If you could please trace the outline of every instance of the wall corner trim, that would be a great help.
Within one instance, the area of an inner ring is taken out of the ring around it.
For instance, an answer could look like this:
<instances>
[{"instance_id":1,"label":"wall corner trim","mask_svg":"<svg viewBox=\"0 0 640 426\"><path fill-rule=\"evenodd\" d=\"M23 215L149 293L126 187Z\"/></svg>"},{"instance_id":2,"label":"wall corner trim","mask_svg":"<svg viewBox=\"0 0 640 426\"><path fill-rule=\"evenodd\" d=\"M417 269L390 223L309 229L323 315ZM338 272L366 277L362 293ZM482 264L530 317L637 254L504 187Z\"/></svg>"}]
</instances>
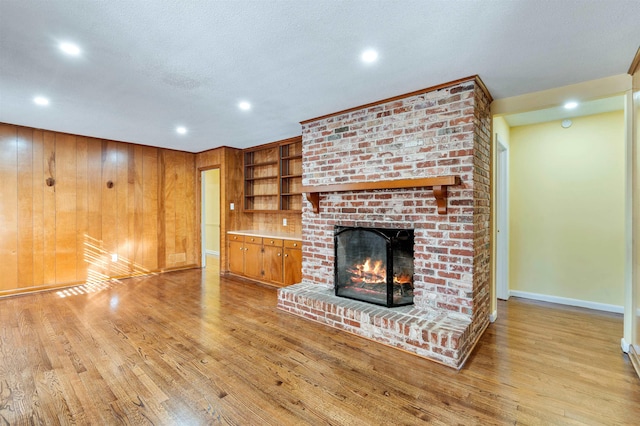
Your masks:
<instances>
[{"instance_id":1,"label":"wall corner trim","mask_svg":"<svg viewBox=\"0 0 640 426\"><path fill-rule=\"evenodd\" d=\"M630 344L623 338L621 338L621 348L624 353L629 353L630 349Z\"/></svg>"},{"instance_id":2,"label":"wall corner trim","mask_svg":"<svg viewBox=\"0 0 640 426\"><path fill-rule=\"evenodd\" d=\"M631 63L630 67L628 71L628 74L632 75L636 73L638 71L640 71L640 47L639 47Z\"/></svg>"}]
</instances>

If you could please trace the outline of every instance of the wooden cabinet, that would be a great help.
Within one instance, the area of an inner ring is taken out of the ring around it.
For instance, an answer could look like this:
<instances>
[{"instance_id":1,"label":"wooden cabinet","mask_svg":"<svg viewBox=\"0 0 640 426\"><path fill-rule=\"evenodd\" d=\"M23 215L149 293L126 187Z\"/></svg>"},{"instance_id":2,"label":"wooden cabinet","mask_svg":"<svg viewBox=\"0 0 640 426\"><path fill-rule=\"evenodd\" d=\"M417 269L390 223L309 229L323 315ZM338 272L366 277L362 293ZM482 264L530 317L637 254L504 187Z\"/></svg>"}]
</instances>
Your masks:
<instances>
[{"instance_id":1,"label":"wooden cabinet","mask_svg":"<svg viewBox=\"0 0 640 426\"><path fill-rule=\"evenodd\" d=\"M285 241L284 256L284 285L289 285L301 282L302 276L302 260L301 241L292 241L288 240Z\"/></svg>"},{"instance_id":2,"label":"wooden cabinet","mask_svg":"<svg viewBox=\"0 0 640 426\"><path fill-rule=\"evenodd\" d=\"M263 253L262 238L250 237L245 237L244 254L244 275L250 278L261 280L263 277Z\"/></svg>"},{"instance_id":3,"label":"wooden cabinet","mask_svg":"<svg viewBox=\"0 0 640 426\"><path fill-rule=\"evenodd\" d=\"M301 136L244 150L244 212L280 211L286 210L301 211L302 201L301 181L302 171L302 147Z\"/></svg>"},{"instance_id":4,"label":"wooden cabinet","mask_svg":"<svg viewBox=\"0 0 640 426\"><path fill-rule=\"evenodd\" d=\"M229 258L229 269L231 273L278 286L293 284L301 281L301 243L297 240L286 240L274 238L249 236L248 235L228 234Z\"/></svg>"},{"instance_id":5,"label":"wooden cabinet","mask_svg":"<svg viewBox=\"0 0 640 426\"><path fill-rule=\"evenodd\" d=\"M229 272L240 275L244 275L244 236L234 235L229 236L229 247L228 251L229 265Z\"/></svg>"},{"instance_id":6,"label":"wooden cabinet","mask_svg":"<svg viewBox=\"0 0 640 426\"><path fill-rule=\"evenodd\" d=\"M281 286L283 282L283 240L264 238L264 255L263 262L264 280L274 283Z\"/></svg>"}]
</instances>

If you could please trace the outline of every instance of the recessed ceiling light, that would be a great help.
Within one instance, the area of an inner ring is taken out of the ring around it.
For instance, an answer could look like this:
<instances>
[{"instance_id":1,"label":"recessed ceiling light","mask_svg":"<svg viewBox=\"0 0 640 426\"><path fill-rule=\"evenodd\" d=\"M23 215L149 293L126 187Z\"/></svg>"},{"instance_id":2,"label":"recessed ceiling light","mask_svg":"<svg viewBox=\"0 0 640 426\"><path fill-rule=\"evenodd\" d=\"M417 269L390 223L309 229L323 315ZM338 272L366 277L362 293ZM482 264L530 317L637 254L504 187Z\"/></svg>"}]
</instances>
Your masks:
<instances>
[{"instance_id":1,"label":"recessed ceiling light","mask_svg":"<svg viewBox=\"0 0 640 426\"><path fill-rule=\"evenodd\" d=\"M366 63L372 63L376 61L378 57L378 52L372 49L369 49L364 51L361 55L361 60Z\"/></svg>"},{"instance_id":2,"label":"recessed ceiling light","mask_svg":"<svg viewBox=\"0 0 640 426\"><path fill-rule=\"evenodd\" d=\"M176 132L183 135L187 133L187 129L185 128L186 127L180 126L176 128Z\"/></svg>"},{"instance_id":3,"label":"recessed ceiling light","mask_svg":"<svg viewBox=\"0 0 640 426\"><path fill-rule=\"evenodd\" d=\"M245 110L246 111L251 109L251 105L249 102L245 101L241 101L238 105L238 106L241 110Z\"/></svg>"},{"instance_id":4,"label":"recessed ceiling light","mask_svg":"<svg viewBox=\"0 0 640 426\"><path fill-rule=\"evenodd\" d=\"M33 100L35 104L42 106L46 106L49 105L50 101L46 98L41 96L36 96Z\"/></svg>"},{"instance_id":5,"label":"recessed ceiling light","mask_svg":"<svg viewBox=\"0 0 640 426\"><path fill-rule=\"evenodd\" d=\"M573 109L577 107L578 106L578 102L574 101L569 101L564 104L564 108L567 109Z\"/></svg>"},{"instance_id":6,"label":"recessed ceiling light","mask_svg":"<svg viewBox=\"0 0 640 426\"><path fill-rule=\"evenodd\" d=\"M81 52L81 50L78 45L68 42L61 42L59 45L60 50L61 50L65 53L72 56L78 56Z\"/></svg>"}]
</instances>

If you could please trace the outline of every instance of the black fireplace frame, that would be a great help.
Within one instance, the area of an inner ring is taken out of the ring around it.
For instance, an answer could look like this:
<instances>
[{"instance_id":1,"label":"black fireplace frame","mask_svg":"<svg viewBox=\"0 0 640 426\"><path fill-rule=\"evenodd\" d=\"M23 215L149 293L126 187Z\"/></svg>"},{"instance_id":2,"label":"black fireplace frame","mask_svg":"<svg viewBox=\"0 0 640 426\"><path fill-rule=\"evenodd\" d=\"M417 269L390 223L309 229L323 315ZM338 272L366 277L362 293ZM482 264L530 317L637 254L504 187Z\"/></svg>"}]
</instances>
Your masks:
<instances>
[{"instance_id":1,"label":"black fireplace frame","mask_svg":"<svg viewBox=\"0 0 640 426\"><path fill-rule=\"evenodd\" d=\"M402 303L394 303L393 297L394 279L393 270L394 272L393 255L394 250L399 244L400 238L410 238L413 247L414 240L413 229L400 229L344 226L335 225L334 230L334 292L336 296L373 304L390 308L411 305L414 303L412 297L410 302ZM339 283L338 256L338 239L340 234L347 231L354 231L357 230L363 230L375 233L385 239L386 243L387 270L386 279L386 303L379 303L342 294L338 294L339 290L338 281Z\"/></svg>"}]
</instances>

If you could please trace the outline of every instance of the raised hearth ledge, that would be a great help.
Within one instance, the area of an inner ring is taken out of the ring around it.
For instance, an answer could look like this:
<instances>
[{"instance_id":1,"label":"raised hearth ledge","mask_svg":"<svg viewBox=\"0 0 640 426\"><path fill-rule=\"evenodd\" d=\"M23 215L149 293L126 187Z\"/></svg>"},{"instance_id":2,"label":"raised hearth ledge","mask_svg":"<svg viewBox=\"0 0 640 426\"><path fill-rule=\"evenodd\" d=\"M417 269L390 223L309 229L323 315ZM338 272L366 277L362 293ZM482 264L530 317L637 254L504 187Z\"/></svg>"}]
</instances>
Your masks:
<instances>
[{"instance_id":1,"label":"raised hearth ledge","mask_svg":"<svg viewBox=\"0 0 640 426\"><path fill-rule=\"evenodd\" d=\"M277 307L282 310L395 348L400 349L453 368L460 369L473 349L468 338L471 321L467 316L443 310L431 310L419 309L414 306L387 308L358 301L335 296L333 289L311 284L301 283L278 289Z\"/></svg>"},{"instance_id":2,"label":"raised hearth ledge","mask_svg":"<svg viewBox=\"0 0 640 426\"><path fill-rule=\"evenodd\" d=\"M447 186L460 185L460 180L459 176L451 175L449 176L441 176L422 178L367 182L345 183L340 183L318 186L302 186L302 192L306 193L307 200L312 204L314 213L319 213L319 194L327 192L341 192L392 189L409 188L432 187L437 206L438 214L447 214Z\"/></svg>"}]
</instances>

